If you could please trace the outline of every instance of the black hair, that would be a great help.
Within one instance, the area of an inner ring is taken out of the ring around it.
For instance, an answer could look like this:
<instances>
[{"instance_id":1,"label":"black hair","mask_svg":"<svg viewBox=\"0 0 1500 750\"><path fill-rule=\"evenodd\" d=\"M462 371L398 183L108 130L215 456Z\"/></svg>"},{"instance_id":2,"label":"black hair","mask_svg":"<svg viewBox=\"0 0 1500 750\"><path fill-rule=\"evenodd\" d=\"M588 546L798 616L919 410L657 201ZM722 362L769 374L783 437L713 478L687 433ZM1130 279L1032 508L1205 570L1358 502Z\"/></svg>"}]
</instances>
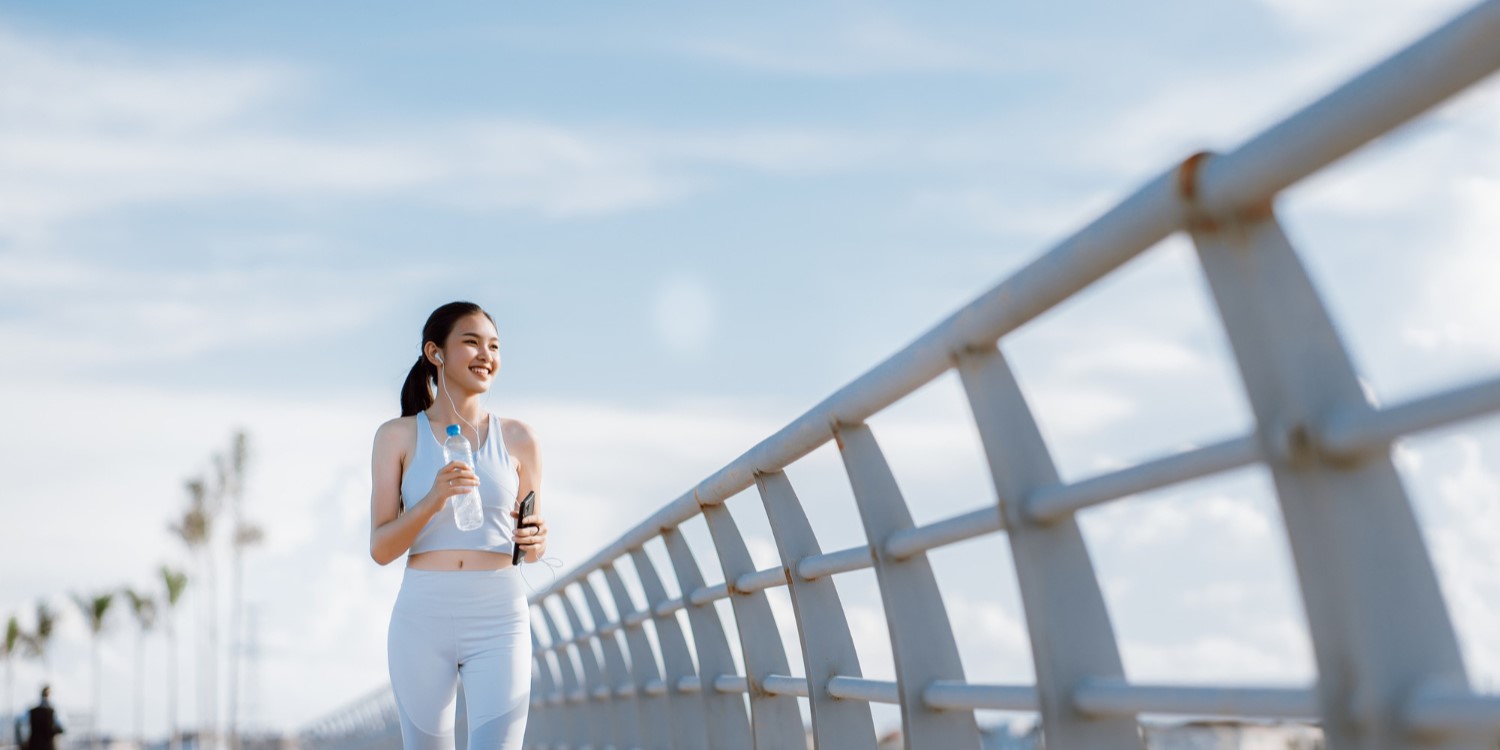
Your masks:
<instances>
[{"instance_id":1,"label":"black hair","mask_svg":"<svg viewBox=\"0 0 1500 750\"><path fill-rule=\"evenodd\" d=\"M412 416L429 407L435 398L433 381L437 376L437 366L427 359L425 352L425 344L430 341L442 348L457 321L464 317L478 313L483 314L494 324L494 318L478 305L470 302L457 301L443 305L432 312L424 325L421 346L418 359L409 372L401 390L401 416Z\"/></svg>"}]
</instances>

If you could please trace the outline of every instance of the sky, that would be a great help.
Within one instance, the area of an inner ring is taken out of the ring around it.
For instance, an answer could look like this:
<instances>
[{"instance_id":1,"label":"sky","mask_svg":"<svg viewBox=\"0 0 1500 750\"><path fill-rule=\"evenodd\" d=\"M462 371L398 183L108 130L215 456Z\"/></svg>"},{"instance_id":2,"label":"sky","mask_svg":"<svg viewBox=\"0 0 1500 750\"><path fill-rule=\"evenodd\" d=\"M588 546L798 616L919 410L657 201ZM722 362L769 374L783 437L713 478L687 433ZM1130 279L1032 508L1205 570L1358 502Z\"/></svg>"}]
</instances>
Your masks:
<instances>
[{"instance_id":1,"label":"sky","mask_svg":"<svg viewBox=\"0 0 1500 750\"><path fill-rule=\"evenodd\" d=\"M550 553L567 570L1182 158L1201 149L1228 150L1461 10L1454 0L1266 0L1015 5L836 2L753 6L450 3L439 9L386 2L106 3L0 5L0 351L0 386L11 398L0 447L8 487L0 497L0 613L30 627L38 599L64 613L48 661L14 662L14 706L50 677L59 706L116 734L134 733L137 631L120 607L99 640L101 703L91 705L88 633L71 595L153 585L162 563L198 570L167 529L186 506L185 480L204 473L238 428L251 439L245 510L267 533L246 560L246 598L258 622L241 723L292 732L385 684L385 625L402 573L368 556L370 443L376 426L392 418L428 312L455 298L482 303L497 319L504 363L486 408L532 424L545 456ZM1490 286L1500 275L1500 82L1492 79L1286 192L1277 207L1373 398L1390 405L1500 372L1500 305ZM1265 470L1251 467L1079 514L1131 679L1212 684L1305 685L1315 673L1280 516ZM1251 414L1191 247L1176 236L1002 342L1065 480L1075 480L1251 430ZM1500 691L1500 421L1487 417L1405 439L1395 449L1476 687ZM951 373L870 420L919 523L994 502L972 421ZM1034 675L1006 543L989 536L931 553L970 680L1020 684ZM861 544L856 509L832 446L787 468L826 550ZM874 577L866 571L838 577L866 676L894 677ZM194 663L202 588L192 588L177 612L184 721L203 715ZM773 565L775 546L756 498L729 501L759 566ZM146 678L145 732L166 731L166 685L158 669ZM769 592L794 664L798 660L785 591ZM701 519L683 527L706 568L714 563ZM147 663L164 664L167 646L158 632L143 641ZM551 574L538 565L527 580L540 590Z\"/></svg>"}]
</instances>

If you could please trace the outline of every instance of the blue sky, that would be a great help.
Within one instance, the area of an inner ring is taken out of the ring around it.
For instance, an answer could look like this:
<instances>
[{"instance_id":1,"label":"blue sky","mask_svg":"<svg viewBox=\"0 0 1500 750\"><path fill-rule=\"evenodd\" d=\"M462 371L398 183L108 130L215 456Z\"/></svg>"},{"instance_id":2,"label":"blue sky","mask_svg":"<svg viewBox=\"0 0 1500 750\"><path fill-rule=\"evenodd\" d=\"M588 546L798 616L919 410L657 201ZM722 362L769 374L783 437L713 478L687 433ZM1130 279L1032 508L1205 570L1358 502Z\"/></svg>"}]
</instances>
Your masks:
<instances>
[{"instance_id":1,"label":"blue sky","mask_svg":"<svg viewBox=\"0 0 1500 750\"><path fill-rule=\"evenodd\" d=\"M426 313L449 299L474 299L496 315L505 359L489 408L533 423L547 451L555 555L571 565L874 364L1176 160L1202 148L1228 149L1459 10L1460 2L1263 0L1191 4L822 4L739 8L452 4L439 13L396 3L12 4L0 10L0 344L13 355L0 373L16 417L0 441L10 485L0 540L0 614L29 614L40 596L69 611L52 660L62 705L87 710L87 640L65 593L147 581L159 562L186 558L163 529L183 505L182 483L242 424L256 449L247 503L269 532L246 581L262 621L257 723L295 729L384 680L384 623L400 574L367 558L369 438L394 407ZM1493 80L1289 192L1278 205L1372 392L1387 403L1500 371L1494 242L1500 187L1500 91ZM1132 678L1296 684L1312 671L1269 482L1253 469L1082 515ZM1246 431L1250 417L1189 248L1175 238L1004 343L1067 479ZM1491 419L1406 442L1398 457L1433 546L1476 683L1500 682L1500 582L1500 433ZM946 377L873 421L921 521L972 510L992 496L955 382ZM1001 682L1031 679L1013 582L971 571L1010 569L1002 541L991 538L936 553L971 677ZM790 469L828 549L852 544L853 501L827 449ZM130 626L120 617L105 640L105 728L129 730ZM844 585L870 675L887 659L872 581L856 573ZM774 549L752 497L733 503L759 556ZM18 664L18 692L30 696L41 668ZM147 710L148 731L163 726L160 704Z\"/></svg>"}]
</instances>

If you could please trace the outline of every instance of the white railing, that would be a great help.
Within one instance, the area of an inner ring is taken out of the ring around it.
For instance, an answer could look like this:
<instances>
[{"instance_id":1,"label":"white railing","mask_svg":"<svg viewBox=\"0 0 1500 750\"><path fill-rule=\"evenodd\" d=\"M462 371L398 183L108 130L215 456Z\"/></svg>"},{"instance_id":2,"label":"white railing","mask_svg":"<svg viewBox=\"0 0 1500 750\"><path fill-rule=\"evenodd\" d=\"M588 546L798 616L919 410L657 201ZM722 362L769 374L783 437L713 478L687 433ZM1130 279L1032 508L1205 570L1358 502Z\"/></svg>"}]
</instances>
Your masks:
<instances>
[{"instance_id":1,"label":"white railing","mask_svg":"<svg viewBox=\"0 0 1500 750\"><path fill-rule=\"evenodd\" d=\"M1039 711L1047 743L1054 748L1141 747L1140 713L1201 714L1305 720L1320 724L1330 748L1493 748L1500 733L1500 696L1473 694L1435 572L1391 459L1390 442L1400 436L1500 410L1500 378L1381 409L1366 401L1340 337L1271 208L1277 193L1500 69L1500 0L1489 0L1229 153L1195 155L1174 167L892 356L643 521L531 600L546 637L537 640L528 746L542 748L797 748L805 743L798 698L809 702L817 747L875 747L870 703L898 704L907 748L979 748L975 709ZM1319 678L1307 689L1143 685L1126 681L1108 613L1074 514L1085 507L1259 462L1273 477L1307 617ZM1253 432L1074 483L1062 482L998 343L1007 335L1178 231L1192 237L1256 419ZM866 419L955 368L968 397L1000 501L936 523L916 526ZM1034 652L1035 685L967 683L926 551L995 532L1007 534ZM869 544L823 552L784 469L830 441L837 442ZM832 575L873 568L885 609L897 679L864 679ZM758 571L724 502L752 486L759 491L781 563ZM764 590L786 586L803 646L800 676L789 663ZM709 585L678 526L702 514L707 524L724 584ZM663 542L682 597L670 599L644 544ZM714 608L720 598L731 601L733 634ZM628 556L636 579L628 587L615 563ZM738 639L744 675L735 664L729 638ZM691 649L677 614L681 609L691 631ZM580 599L597 627L585 628ZM605 597L620 619L606 617Z\"/></svg>"},{"instance_id":2,"label":"white railing","mask_svg":"<svg viewBox=\"0 0 1500 750\"><path fill-rule=\"evenodd\" d=\"M302 750L384 750L401 747L400 727L393 695L388 687L379 689L320 719L305 727L298 733L296 746Z\"/></svg>"}]
</instances>

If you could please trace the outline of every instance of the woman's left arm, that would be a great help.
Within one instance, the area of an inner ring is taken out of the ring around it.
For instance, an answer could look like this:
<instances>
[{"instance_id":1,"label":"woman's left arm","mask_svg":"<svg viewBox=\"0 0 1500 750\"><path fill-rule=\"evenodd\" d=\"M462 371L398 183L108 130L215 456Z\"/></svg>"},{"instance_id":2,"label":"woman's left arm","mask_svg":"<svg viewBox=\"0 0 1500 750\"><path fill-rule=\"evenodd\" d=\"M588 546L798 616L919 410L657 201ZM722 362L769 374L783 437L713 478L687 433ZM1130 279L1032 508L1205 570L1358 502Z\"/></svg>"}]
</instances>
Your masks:
<instances>
[{"instance_id":1,"label":"woman's left arm","mask_svg":"<svg viewBox=\"0 0 1500 750\"><path fill-rule=\"evenodd\" d=\"M536 563L546 554L548 526L541 516L542 496L541 486L542 468L540 453L534 433L528 425L517 420L507 420L506 445L517 464L518 476L518 493L515 506L511 513L513 517L517 515L521 499L531 492L536 492L532 515L517 520L516 542L523 551L523 559L527 562ZM529 527L521 528L526 524L534 524Z\"/></svg>"}]
</instances>

